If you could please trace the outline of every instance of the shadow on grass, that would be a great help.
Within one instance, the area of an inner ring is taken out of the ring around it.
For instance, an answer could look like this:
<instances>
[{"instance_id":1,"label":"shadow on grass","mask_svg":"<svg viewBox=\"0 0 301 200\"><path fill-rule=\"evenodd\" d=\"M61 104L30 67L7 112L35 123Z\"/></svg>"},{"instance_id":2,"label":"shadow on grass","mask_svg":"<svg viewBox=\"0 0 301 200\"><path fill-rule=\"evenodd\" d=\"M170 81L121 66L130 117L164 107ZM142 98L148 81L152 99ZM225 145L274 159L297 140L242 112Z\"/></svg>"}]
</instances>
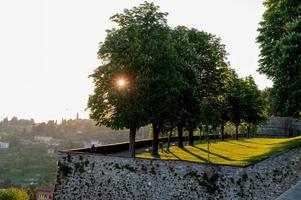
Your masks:
<instances>
[{"instance_id":1,"label":"shadow on grass","mask_svg":"<svg viewBox=\"0 0 301 200\"><path fill-rule=\"evenodd\" d=\"M245 147L254 149L258 149L259 148L248 146L249 145L245 145L233 142L228 141L224 141L226 142L237 145ZM241 142L241 140L238 141Z\"/></svg>"},{"instance_id":2,"label":"shadow on grass","mask_svg":"<svg viewBox=\"0 0 301 200\"><path fill-rule=\"evenodd\" d=\"M221 151L226 152L233 152L222 148L220 148L215 146L214 148Z\"/></svg>"},{"instance_id":3,"label":"shadow on grass","mask_svg":"<svg viewBox=\"0 0 301 200\"><path fill-rule=\"evenodd\" d=\"M210 154L218 157L228 161L236 161L236 160L223 156L219 154L214 153L203 148L195 146L193 146L193 147L205 152L208 154L209 153Z\"/></svg>"},{"instance_id":4,"label":"shadow on grass","mask_svg":"<svg viewBox=\"0 0 301 200\"><path fill-rule=\"evenodd\" d=\"M164 157L165 155L169 155L169 154L180 160L182 160L180 157L170 151L166 150L168 149L162 149L164 150L159 150L161 154L160 156L160 154L156 155L154 155L150 154L152 158L161 159L161 157Z\"/></svg>"},{"instance_id":5,"label":"shadow on grass","mask_svg":"<svg viewBox=\"0 0 301 200\"><path fill-rule=\"evenodd\" d=\"M247 139L243 139L245 140L238 140L241 142L247 143L251 143L257 145L275 145L275 143L263 143L251 141L247 141Z\"/></svg>"},{"instance_id":6,"label":"shadow on grass","mask_svg":"<svg viewBox=\"0 0 301 200\"><path fill-rule=\"evenodd\" d=\"M151 154L152 159L153 158L160 159L162 157L159 155L153 155Z\"/></svg>"},{"instance_id":7,"label":"shadow on grass","mask_svg":"<svg viewBox=\"0 0 301 200\"><path fill-rule=\"evenodd\" d=\"M301 146L301 139L297 139L297 140L288 141L286 142L280 143L274 147L272 147L270 151L268 153L261 155L253 157L247 160L248 164L254 164L260 161L278 153L288 150L293 149L293 148Z\"/></svg>"},{"instance_id":8,"label":"shadow on grass","mask_svg":"<svg viewBox=\"0 0 301 200\"><path fill-rule=\"evenodd\" d=\"M206 162L208 162L208 159L206 159L190 151L184 147L185 148L181 148L182 150L190 154L200 160Z\"/></svg>"},{"instance_id":9,"label":"shadow on grass","mask_svg":"<svg viewBox=\"0 0 301 200\"><path fill-rule=\"evenodd\" d=\"M168 153L172 155L176 158L180 160L182 160L180 157L173 153L169 151L170 152L166 151Z\"/></svg>"},{"instance_id":10,"label":"shadow on grass","mask_svg":"<svg viewBox=\"0 0 301 200\"><path fill-rule=\"evenodd\" d=\"M242 164L230 164L228 165L241 166L246 167L257 163L267 158L279 153L301 146L301 138L297 139L275 144L274 145L273 147L268 150L270 151L261 155L255 156L254 156L244 160ZM191 161L193 160L187 159L185 159L185 155L181 156L181 155L180 151L179 154L176 152L168 151L164 148L160 153L162 155L152 156L151 155L152 158L163 159L171 160L175 159L182 160ZM188 148L182 148L180 149L196 158L195 162L202 162L211 163L208 159L199 155L193 151ZM228 161L238 161L240 160L235 160L225 156L214 153L209 151L204 148L195 146L191 146L190 148L193 147L198 149L210 155L213 155ZM231 142L229 141L225 141L233 144L242 146L247 147L252 149L256 149L258 148L251 147L246 145L235 143L235 141ZM168 156L172 156L172 158L168 158ZM255 143L256 145L256 142L250 142L251 143ZM258 143L258 144L263 145L262 143ZM248 142L250 141L244 141L244 142ZM238 140L241 141L243 140ZM166 158L164 157L167 156Z\"/></svg>"}]
</instances>

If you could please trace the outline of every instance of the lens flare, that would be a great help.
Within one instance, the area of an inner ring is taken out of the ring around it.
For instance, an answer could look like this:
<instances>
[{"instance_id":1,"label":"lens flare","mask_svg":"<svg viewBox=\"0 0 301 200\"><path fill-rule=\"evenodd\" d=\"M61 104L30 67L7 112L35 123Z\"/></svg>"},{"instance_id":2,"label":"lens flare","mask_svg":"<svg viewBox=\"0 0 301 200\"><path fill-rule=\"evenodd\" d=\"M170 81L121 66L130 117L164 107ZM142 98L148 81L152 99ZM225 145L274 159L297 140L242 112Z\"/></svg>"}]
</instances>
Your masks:
<instances>
[{"instance_id":1,"label":"lens flare","mask_svg":"<svg viewBox=\"0 0 301 200\"><path fill-rule=\"evenodd\" d=\"M119 87L121 87L125 86L125 80L121 79L119 79L117 83Z\"/></svg>"}]
</instances>

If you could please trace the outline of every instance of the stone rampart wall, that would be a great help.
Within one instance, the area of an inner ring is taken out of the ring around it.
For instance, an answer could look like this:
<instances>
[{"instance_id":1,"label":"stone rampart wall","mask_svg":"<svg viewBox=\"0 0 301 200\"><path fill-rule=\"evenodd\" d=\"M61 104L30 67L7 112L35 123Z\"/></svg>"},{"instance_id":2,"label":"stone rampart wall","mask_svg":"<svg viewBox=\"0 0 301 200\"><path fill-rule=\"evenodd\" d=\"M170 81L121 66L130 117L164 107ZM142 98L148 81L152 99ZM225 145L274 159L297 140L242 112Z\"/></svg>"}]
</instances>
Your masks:
<instances>
[{"instance_id":1,"label":"stone rampart wall","mask_svg":"<svg viewBox=\"0 0 301 200\"><path fill-rule=\"evenodd\" d=\"M139 200L148 199L156 200L183 199L208 199L212 200L223 199L227 200L252 199L274 199L301 179L301 148L296 148L280 155L274 156L256 164L245 168L230 166L202 164L183 161L151 160L147 159L136 159L108 156L100 154L94 154L75 152L61 152L59 156L57 181L54 198L55 200L106 199L135 199Z\"/></svg>"}]
</instances>

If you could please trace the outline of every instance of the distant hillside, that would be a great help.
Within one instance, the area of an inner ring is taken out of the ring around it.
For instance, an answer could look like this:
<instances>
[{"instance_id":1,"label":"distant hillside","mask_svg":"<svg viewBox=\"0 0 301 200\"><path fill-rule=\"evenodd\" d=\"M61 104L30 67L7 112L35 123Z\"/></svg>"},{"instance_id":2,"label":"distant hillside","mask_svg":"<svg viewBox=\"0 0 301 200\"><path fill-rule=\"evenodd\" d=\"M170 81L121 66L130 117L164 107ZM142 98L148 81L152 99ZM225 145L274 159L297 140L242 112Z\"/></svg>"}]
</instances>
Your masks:
<instances>
[{"instance_id":1,"label":"distant hillside","mask_svg":"<svg viewBox=\"0 0 301 200\"><path fill-rule=\"evenodd\" d=\"M60 122L50 120L46 123L37 123L32 119L28 120L15 118L10 119L4 118L0 123L0 142L9 143L9 148L5 149L0 149L0 188L6 188L12 186L42 185L45 186L54 184L56 173L57 151L65 149L76 148L80 148L94 144L107 144L128 141L128 130L114 130L104 127L97 127L92 120L84 119L74 119L66 120L64 119ZM148 138L148 127L144 127L139 130L137 134L137 140Z\"/></svg>"}]
</instances>

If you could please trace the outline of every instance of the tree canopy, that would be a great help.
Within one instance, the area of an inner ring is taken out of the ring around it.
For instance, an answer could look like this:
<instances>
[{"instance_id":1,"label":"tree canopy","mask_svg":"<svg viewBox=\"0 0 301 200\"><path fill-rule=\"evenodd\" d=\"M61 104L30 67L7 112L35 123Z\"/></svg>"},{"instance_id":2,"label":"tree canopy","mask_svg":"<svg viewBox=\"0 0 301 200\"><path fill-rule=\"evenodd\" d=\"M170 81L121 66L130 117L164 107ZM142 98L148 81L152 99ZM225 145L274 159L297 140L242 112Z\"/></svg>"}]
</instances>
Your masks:
<instances>
[{"instance_id":1,"label":"tree canopy","mask_svg":"<svg viewBox=\"0 0 301 200\"><path fill-rule=\"evenodd\" d=\"M266 0L264 4L267 8L263 16L263 21L260 23L259 34L257 41L260 45L261 52L260 53L260 67L258 71L267 75L274 83L274 94L277 114L283 116L293 116L297 117L301 115L301 48L300 44L301 38L301 2L298 0Z\"/></svg>"},{"instance_id":2,"label":"tree canopy","mask_svg":"<svg viewBox=\"0 0 301 200\"><path fill-rule=\"evenodd\" d=\"M99 125L105 125L114 128L131 128L136 129L149 123L153 124L154 135L157 139L161 127L169 117L173 117L176 110L178 91L178 81L176 69L173 61L175 57L175 50L172 45L171 33L165 18L166 14L158 11L159 8L152 3L145 2L138 7L135 7L130 10L125 10L123 14L114 15L111 20L117 23L118 27L108 31L107 39L100 46L98 54L99 58L103 60L104 64L98 68L92 75L95 86L94 94L90 96L88 106L91 112L90 117L96 120ZM120 78L124 79L126 84L123 88L117 88L115 82Z\"/></svg>"},{"instance_id":3,"label":"tree canopy","mask_svg":"<svg viewBox=\"0 0 301 200\"><path fill-rule=\"evenodd\" d=\"M221 128L229 119L238 127L241 122L248 120L248 123L257 124L255 119L260 112L261 106L248 110L254 112L254 116L247 118L246 111L249 101L249 106L259 103L256 99L260 93L251 76L245 80L238 78L227 62L225 46L221 43L221 39L214 35L194 28L190 29L184 26L180 26L173 28L169 27L166 19L167 13L162 12L152 3L145 2L140 5L131 9L125 9L123 13L114 15L111 20L116 23L117 27L107 31L107 36L104 42L100 44L98 56L102 61L102 65L97 68L92 75L95 87L94 92L89 98L88 105L90 112L90 117L96 121L98 125L103 125L117 129L130 128L130 153L134 157L135 132L139 127L150 124L152 125L153 144L152 155L158 155L159 133L178 128L178 146L183 148L183 129L188 131L189 144L193 146L193 130L203 126L214 128L221 124Z\"/></svg>"},{"instance_id":4,"label":"tree canopy","mask_svg":"<svg viewBox=\"0 0 301 200\"><path fill-rule=\"evenodd\" d=\"M268 115L267 110L267 103L263 96L261 91L258 89L252 76L249 76L245 78L245 93L246 93L244 102L245 100L246 107L244 108L245 114L244 119L243 117L244 122L248 124L248 135L249 133L249 126L252 125L258 125L266 120Z\"/></svg>"}]
</instances>

